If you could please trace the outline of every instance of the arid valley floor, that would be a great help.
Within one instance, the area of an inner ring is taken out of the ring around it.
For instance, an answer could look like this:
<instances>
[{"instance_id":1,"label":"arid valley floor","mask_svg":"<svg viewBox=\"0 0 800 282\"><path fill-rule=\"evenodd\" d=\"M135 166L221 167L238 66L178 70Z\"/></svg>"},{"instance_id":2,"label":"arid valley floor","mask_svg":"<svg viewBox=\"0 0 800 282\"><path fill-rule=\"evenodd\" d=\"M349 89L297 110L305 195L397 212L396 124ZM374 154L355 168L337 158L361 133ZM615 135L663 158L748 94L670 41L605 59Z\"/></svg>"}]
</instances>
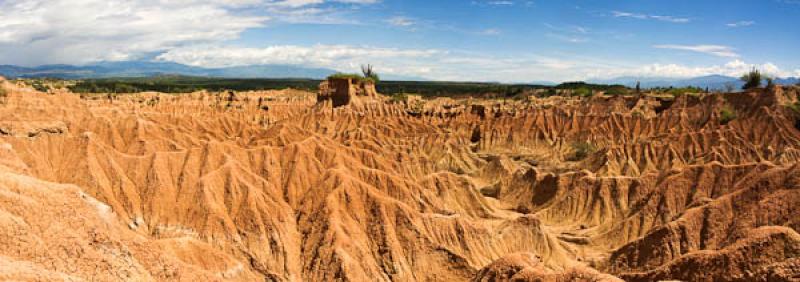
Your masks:
<instances>
[{"instance_id":1,"label":"arid valley floor","mask_svg":"<svg viewBox=\"0 0 800 282\"><path fill-rule=\"evenodd\" d=\"M653 97L552 97L523 100L441 98L398 102L374 93L356 97L336 107L325 96L294 90L173 95L152 93L85 97L67 92L43 93L0 79L7 95L0 102L0 280L45 281L458 281L796 281L800 279L800 135L800 114L788 106L798 102L799 86L783 86L729 94L683 95L667 101ZM723 121L722 108L734 109L737 118Z\"/></svg>"}]
</instances>

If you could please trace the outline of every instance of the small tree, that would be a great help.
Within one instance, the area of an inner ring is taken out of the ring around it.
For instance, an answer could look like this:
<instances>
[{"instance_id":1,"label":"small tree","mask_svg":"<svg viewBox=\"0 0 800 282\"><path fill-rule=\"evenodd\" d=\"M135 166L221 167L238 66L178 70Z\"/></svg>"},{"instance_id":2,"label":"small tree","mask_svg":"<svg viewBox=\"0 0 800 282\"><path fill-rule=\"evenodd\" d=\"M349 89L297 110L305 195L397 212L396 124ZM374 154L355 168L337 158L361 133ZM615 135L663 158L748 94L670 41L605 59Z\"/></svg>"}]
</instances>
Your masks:
<instances>
[{"instance_id":1,"label":"small tree","mask_svg":"<svg viewBox=\"0 0 800 282\"><path fill-rule=\"evenodd\" d=\"M573 91L573 96L585 97L589 97L593 94L592 93L590 89L585 87L580 87L582 88L578 88Z\"/></svg>"},{"instance_id":2,"label":"small tree","mask_svg":"<svg viewBox=\"0 0 800 282\"><path fill-rule=\"evenodd\" d=\"M741 77L740 79L745 82L743 89L750 89L760 87L762 82L763 76L760 71L754 68L751 71Z\"/></svg>"},{"instance_id":3,"label":"small tree","mask_svg":"<svg viewBox=\"0 0 800 282\"><path fill-rule=\"evenodd\" d=\"M636 94L640 94L641 92L640 82L638 80L635 87Z\"/></svg>"},{"instance_id":4,"label":"small tree","mask_svg":"<svg viewBox=\"0 0 800 282\"><path fill-rule=\"evenodd\" d=\"M724 85L724 89L726 93L732 93L735 89L736 87L734 83L732 82L726 82Z\"/></svg>"},{"instance_id":5,"label":"small tree","mask_svg":"<svg viewBox=\"0 0 800 282\"><path fill-rule=\"evenodd\" d=\"M365 78L369 78L373 80L376 84L380 80L379 76L375 71L374 73L373 67L370 63L366 65L362 65L361 67L362 73Z\"/></svg>"},{"instance_id":6,"label":"small tree","mask_svg":"<svg viewBox=\"0 0 800 282\"><path fill-rule=\"evenodd\" d=\"M767 83L766 87L769 88L773 87L774 85L774 79L771 77L767 77L766 79Z\"/></svg>"}]
</instances>

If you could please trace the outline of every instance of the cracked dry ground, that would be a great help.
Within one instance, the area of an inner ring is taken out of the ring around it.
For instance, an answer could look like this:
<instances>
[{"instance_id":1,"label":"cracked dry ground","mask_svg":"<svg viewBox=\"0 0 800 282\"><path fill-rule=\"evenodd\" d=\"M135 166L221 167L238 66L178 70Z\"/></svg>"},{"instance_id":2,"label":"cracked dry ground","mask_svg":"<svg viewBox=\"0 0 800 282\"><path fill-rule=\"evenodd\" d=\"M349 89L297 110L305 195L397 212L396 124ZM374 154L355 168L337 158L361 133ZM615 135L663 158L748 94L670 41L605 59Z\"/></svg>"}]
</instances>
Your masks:
<instances>
[{"instance_id":1,"label":"cracked dry ground","mask_svg":"<svg viewBox=\"0 0 800 282\"><path fill-rule=\"evenodd\" d=\"M222 96L205 93L178 95L152 94L121 95L115 100L82 98L70 93L43 94L2 81L8 93L0 106L0 280L190 281L617 281L649 281L675 279L689 281L795 281L800 279L800 168L800 132L794 127L799 114L784 106L797 102L798 89L789 87L735 94L679 97L672 102L648 98L597 97L581 100L555 97L525 101L434 99L416 105L394 104L384 99L363 99L338 109L316 102L315 94L293 91L238 93L230 106ZM719 118L722 107L735 108L738 118L727 123ZM577 157L575 144L587 144L585 156Z\"/></svg>"}]
</instances>

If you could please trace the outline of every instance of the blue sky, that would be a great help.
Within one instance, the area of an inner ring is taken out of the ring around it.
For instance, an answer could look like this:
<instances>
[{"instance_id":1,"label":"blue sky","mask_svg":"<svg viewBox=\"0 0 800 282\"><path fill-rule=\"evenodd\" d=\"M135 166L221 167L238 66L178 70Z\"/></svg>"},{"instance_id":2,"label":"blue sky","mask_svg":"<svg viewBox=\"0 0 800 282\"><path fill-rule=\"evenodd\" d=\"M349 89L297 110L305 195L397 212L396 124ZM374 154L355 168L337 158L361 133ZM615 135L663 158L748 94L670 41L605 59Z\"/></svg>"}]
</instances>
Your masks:
<instances>
[{"instance_id":1,"label":"blue sky","mask_svg":"<svg viewBox=\"0 0 800 282\"><path fill-rule=\"evenodd\" d=\"M800 17L800 0L657 1L653 0L627 1L574 0L570 1L456 0L421 1L415 0L133 0L0 0L0 64L35 65L57 63L79 64L100 61L149 59L209 67L261 64L287 64L355 71L360 64L371 63L383 74L442 80L466 80L519 82L600 79L622 76L687 77L714 74L737 75L754 66L776 76L800 76L800 32L797 22Z\"/></svg>"}]
</instances>

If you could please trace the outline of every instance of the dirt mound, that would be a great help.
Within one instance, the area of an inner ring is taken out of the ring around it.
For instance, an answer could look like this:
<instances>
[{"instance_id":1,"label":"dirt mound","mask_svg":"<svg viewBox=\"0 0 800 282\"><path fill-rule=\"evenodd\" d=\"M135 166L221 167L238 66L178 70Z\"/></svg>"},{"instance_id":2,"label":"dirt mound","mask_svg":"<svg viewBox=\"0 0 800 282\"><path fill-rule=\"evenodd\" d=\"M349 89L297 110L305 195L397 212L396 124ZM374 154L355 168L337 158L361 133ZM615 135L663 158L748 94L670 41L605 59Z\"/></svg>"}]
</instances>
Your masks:
<instances>
[{"instance_id":1,"label":"dirt mound","mask_svg":"<svg viewBox=\"0 0 800 282\"><path fill-rule=\"evenodd\" d=\"M525 100L438 99L396 103L371 96L374 90L347 84L348 107L336 107L339 91L318 94L292 90L231 93L200 92L183 95L146 94L83 96L60 92L47 94L2 82L6 93L0 105L0 222L0 279L87 280L376 281L615 281L692 280L789 281L800 278L798 229L800 225L799 114L792 109L799 91L790 87L735 94L676 97L673 101L652 97L545 98Z\"/></svg>"}]
</instances>

